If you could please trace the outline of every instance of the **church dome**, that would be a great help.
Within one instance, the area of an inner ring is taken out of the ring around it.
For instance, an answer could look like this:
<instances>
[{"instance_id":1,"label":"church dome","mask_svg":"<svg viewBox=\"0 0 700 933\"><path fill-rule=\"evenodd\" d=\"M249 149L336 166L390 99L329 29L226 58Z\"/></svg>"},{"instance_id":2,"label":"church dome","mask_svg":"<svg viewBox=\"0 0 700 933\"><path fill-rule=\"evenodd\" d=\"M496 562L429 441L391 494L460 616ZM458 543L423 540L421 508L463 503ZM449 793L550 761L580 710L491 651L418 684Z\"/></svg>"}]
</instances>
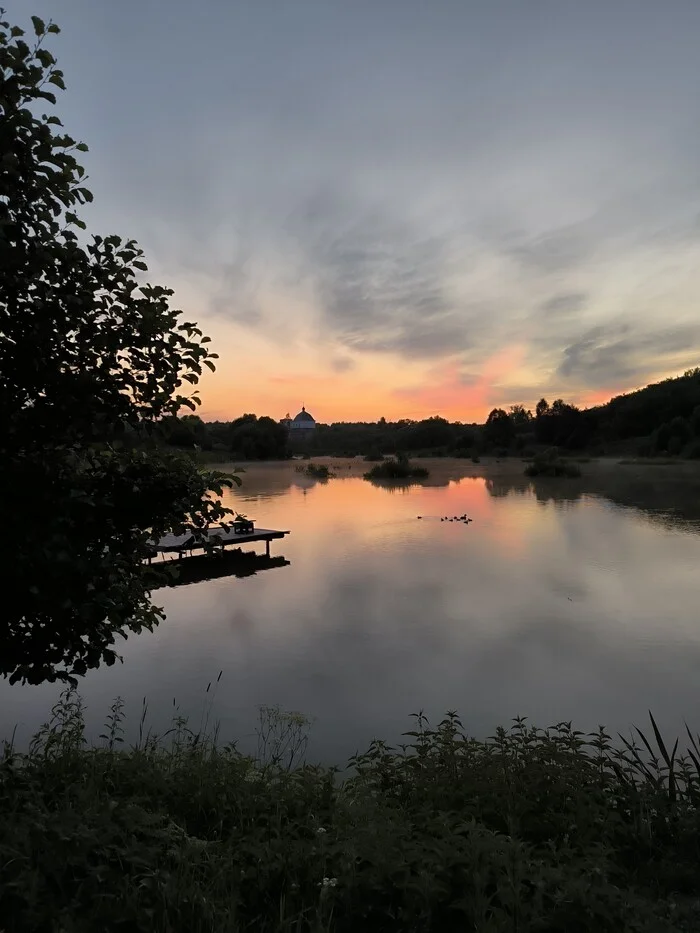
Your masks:
<instances>
[{"instance_id":1,"label":"church dome","mask_svg":"<svg viewBox=\"0 0 700 933\"><path fill-rule=\"evenodd\" d=\"M310 413L306 411L304 407L302 407L302 410L295 416L294 421L299 422L314 422L315 420Z\"/></svg>"}]
</instances>

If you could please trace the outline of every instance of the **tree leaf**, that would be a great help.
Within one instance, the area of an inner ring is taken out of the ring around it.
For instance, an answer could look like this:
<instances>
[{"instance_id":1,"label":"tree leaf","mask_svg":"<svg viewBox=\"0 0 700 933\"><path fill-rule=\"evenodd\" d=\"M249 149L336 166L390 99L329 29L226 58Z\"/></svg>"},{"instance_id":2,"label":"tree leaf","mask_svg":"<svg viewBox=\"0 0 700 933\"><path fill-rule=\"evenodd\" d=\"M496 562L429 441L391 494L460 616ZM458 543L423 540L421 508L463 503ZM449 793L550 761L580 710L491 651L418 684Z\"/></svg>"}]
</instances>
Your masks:
<instances>
[{"instance_id":1,"label":"tree leaf","mask_svg":"<svg viewBox=\"0 0 700 933\"><path fill-rule=\"evenodd\" d=\"M36 52L36 56L39 60L44 68L48 68L55 64L55 60L52 54L46 49L38 49Z\"/></svg>"},{"instance_id":2,"label":"tree leaf","mask_svg":"<svg viewBox=\"0 0 700 933\"><path fill-rule=\"evenodd\" d=\"M115 661L114 639L154 627L164 615L151 599L154 571L147 565L154 528L164 531L190 522L199 527L230 514L221 502L209 499L206 479L194 462L171 457L152 439L181 408L195 411L200 399L178 396L178 383L195 384L205 350L199 342L201 331L194 323L180 331L181 314L170 307L171 288L135 285L134 268L147 269L137 243L114 236L77 237L85 225L76 212L76 204L93 201L91 192L80 184L84 172L75 155L88 149L61 130L59 117L42 115L37 101L57 102L51 86L63 88L63 76L41 45L32 50L4 20L0 24L0 62L4 94L0 162L4 173L0 209L0 264L16 313L1 316L3 371L11 373L12 391L4 394L0 454L5 489L31 489L30 497L9 496L3 514L5 560L14 570L3 583L3 613L0 628L0 673L14 682L73 681L87 669ZM32 20L37 34L59 32L36 17Z\"/></svg>"}]
</instances>

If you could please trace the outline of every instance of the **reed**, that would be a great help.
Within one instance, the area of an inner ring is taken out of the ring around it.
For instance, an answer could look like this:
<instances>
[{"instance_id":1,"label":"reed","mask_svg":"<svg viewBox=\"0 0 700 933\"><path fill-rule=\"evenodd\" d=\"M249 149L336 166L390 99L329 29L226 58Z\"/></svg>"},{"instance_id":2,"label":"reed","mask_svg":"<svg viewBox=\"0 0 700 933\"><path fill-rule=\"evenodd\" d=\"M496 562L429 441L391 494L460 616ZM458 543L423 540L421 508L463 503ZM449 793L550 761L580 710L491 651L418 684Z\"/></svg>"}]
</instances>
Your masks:
<instances>
[{"instance_id":1,"label":"reed","mask_svg":"<svg viewBox=\"0 0 700 933\"><path fill-rule=\"evenodd\" d=\"M7 743L0 767L0 913L3 930L138 931L407 931L509 931L694 931L700 928L700 739L687 728L685 752L663 738L652 716L649 731L614 739L602 729L587 735L564 722L539 730L520 717L484 741L469 737L455 712L433 727L420 712L398 748L377 740L351 760L342 780L335 769L306 764L307 719L272 707L261 710L257 755L251 757L220 741L207 709L194 729L175 707L172 727L160 737L147 730L145 702L135 743L124 742L124 706L116 700L97 746L86 743L81 698L69 690L24 754Z\"/></svg>"}]
</instances>

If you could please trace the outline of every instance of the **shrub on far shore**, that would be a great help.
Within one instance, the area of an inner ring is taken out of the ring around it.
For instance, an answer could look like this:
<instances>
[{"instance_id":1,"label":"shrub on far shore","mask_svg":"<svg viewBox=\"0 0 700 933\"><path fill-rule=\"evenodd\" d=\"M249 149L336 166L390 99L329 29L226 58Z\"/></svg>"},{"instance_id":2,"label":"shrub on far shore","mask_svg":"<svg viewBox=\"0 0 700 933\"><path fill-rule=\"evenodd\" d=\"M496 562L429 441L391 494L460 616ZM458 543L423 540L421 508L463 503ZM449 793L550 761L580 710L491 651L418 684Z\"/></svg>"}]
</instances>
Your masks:
<instances>
[{"instance_id":1,"label":"shrub on far shore","mask_svg":"<svg viewBox=\"0 0 700 933\"><path fill-rule=\"evenodd\" d=\"M551 448L535 456L532 462L526 468L524 472L527 477L562 477L575 478L581 476L581 470L577 464L559 457L557 448Z\"/></svg>"},{"instance_id":2,"label":"shrub on far shore","mask_svg":"<svg viewBox=\"0 0 700 933\"><path fill-rule=\"evenodd\" d=\"M429 472L426 468L418 466L413 466L405 455L398 455L394 458L387 459L382 462L375 465L371 470L364 474L364 478L368 480L404 480L423 479L429 477Z\"/></svg>"},{"instance_id":3,"label":"shrub on far shore","mask_svg":"<svg viewBox=\"0 0 700 933\"><path fill-rule=\"evenodd\" d=\"M315 479L326 480L335 477L335 473L331 472L328 466L323 464L319 465L312 463L308 463L306 467L298 466L296 469L297 472Z\"/></svg>"}]
</instances>

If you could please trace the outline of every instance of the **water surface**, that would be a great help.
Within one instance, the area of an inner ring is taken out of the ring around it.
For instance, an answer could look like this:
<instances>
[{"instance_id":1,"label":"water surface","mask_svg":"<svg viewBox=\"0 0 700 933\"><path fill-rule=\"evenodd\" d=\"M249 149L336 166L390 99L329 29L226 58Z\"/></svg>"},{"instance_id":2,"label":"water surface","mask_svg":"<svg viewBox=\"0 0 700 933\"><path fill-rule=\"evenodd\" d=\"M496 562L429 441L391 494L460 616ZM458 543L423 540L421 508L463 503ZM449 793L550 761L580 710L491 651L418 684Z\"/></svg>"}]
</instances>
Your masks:
<instances>
[{"instance_id":1,"label":"water surface","mask_svg":"<svg viewBox=\"0 0 700 933\"><path fill-rule=\"evenodd\" d=\"M677 733L685 717L700 728L700 473L678 478L661 468L585 467L584 480L533 483L521 476L521 465L473 466L465 462L433 463L430 484L403 489L375 487L360 477L365 464L337 461L337 479L321 483L298 475L293 464L255 465L246 472L244 486L230 494L233 504L263 527L292 530L289 537L271 546L290 563L243 579L232 577L156 591L155 600L166 607L167 619L153 634L134 635L122 645L123 664L90 673L80 685L94 734L113 696L124 696L135 729L143 696L147 695L152 726L165 729L176 704L198 724L205 710L221 723L221 736L250 742L260 703L301 711L313 718L311 754L326 761L342 760L376 736L395 740L418 708L434 719L448 709L458 709L469 732L482 736L519 713L542 725L570 718L583 729L605 723L618 730L643 721L650 706L664 728ZM7 735L17 722L21 738L41 723L57 693L55 686L15 687L0 683L0 731ZM439 519L465 514L474 519L469 525ZM223 671L215 692L205 689Z\"/></svg>"}]
</instances>

